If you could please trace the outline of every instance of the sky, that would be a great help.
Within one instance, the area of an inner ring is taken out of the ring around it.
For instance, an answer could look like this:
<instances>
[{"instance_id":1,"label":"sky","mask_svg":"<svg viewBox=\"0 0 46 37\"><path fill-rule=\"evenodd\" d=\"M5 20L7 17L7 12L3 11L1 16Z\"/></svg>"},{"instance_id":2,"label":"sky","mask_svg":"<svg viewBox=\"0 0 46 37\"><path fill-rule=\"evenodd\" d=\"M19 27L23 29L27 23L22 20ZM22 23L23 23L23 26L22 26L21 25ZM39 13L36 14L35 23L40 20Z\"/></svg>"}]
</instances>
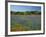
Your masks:
<instances>
[{"instance_id":1,"label":"sky","mask_svg":"<svg viewBox=\"0 0 46 37\"><path fill-rule=\"evenodd\" d=\"M19 12L17 11L21 12L30 11L41 11L41 6L25 6L15 5L11 5L10 8L11 11L14 11Z\"/></svg>"}]
</instances>

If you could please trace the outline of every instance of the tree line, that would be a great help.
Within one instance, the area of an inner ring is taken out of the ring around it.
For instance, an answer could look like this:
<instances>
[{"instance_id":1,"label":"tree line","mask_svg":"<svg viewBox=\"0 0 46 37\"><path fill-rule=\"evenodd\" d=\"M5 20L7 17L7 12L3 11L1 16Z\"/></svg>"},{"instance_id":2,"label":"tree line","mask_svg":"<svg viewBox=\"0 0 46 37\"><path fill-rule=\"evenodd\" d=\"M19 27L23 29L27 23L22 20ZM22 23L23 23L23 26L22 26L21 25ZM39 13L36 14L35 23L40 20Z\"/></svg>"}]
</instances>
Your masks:
<instances>
[{"instance_id":1,"label":"tree line","mask_svg":"<svg viewBox=\"0 0 46 37\"><path fill-rule=\"evenodd\" d=\"M31 11L21 12L17 12L11 11L11 14L16 15L29 15L33 14L38 15L39 14L40 16L41 12L39 11Z\"/></svg>"}]
</instances>

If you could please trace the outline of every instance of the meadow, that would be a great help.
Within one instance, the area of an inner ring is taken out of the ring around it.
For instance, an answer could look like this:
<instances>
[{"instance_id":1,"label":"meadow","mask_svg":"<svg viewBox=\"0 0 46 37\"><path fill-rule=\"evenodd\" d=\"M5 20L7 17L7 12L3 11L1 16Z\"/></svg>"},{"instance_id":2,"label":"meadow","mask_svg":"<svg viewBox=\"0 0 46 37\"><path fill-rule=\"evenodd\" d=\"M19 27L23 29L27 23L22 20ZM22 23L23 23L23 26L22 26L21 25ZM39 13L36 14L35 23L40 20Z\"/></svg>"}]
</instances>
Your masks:
<instances>
[{"instance_id":1,"label":"meadow","mask_svg":"<svg viewBox=\"0 0 46 37\"><path fill-rule=\"evenodd\" d=\"M14 32L17 31L30 31L37 30L41 30L41 12L39 11L31 11L21 12L17 12L11 11L11 29L12 33L14 30Z\"/></svg>"}]
</instances>

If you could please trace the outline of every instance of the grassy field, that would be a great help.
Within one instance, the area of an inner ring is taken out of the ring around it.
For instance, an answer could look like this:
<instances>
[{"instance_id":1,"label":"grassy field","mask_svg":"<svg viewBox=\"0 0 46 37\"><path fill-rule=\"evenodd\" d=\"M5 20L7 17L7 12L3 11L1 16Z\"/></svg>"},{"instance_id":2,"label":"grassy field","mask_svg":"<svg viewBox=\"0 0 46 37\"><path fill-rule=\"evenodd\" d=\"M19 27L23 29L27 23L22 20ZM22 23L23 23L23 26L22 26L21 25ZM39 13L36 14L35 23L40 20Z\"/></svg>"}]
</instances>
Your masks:
<instances>
[{"instance_id":1,"label":"grassy field","mask_svg":"<svg viewBox=\"0 0 46 37\"><path fill-rule=\"evenodd\" d=\"M41 18L40 15L11 15L11 30L12 32L19 31L27 31L36 30L40 30L41 28L41 20L40 22Z\"/></svg>"}]
</instances>

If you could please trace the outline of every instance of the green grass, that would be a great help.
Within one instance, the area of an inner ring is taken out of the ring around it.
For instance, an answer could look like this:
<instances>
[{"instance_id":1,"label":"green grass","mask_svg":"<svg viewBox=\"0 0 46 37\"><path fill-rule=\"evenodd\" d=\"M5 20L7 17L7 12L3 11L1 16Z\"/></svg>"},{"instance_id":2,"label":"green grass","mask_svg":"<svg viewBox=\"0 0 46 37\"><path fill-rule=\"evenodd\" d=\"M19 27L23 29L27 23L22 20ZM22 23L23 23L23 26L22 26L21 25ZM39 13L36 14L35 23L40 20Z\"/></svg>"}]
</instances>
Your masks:
<instances>
[{"instance_id":1,"label":"green grass","mask_svg":"<svg viewBox=\"0 0 46 37\"><path fill-rule=\"evenodd\" d=\"M14 20L12 20L11 25L11 31L25 31L32 30L32 24L31 20L27 20L29 21L25 23L27 24L25 25L18 23ZM24 19L24 18L23 17L23 19Z\"/></svg>"},{"instance_id":2,"label":"green grass","mask_svg":"<svg viewBox=\"0 0 46 37\"><path fill-rule=\"evenodd\" d=\"M11 30L12 32L15 32L15 31L31 31L31 30L40 30L41 29L40 27L41 27L41 24L39 24L39 26L37 26L35 23L33 26L36 25L36 27L34 27L34 28L32 27L32 22L31 19L26 18L25 16L21 16L20 18L28 21L27 22L25 22L25 24L17 23L15 19L12 19L12 21L11 21ZM33 28L33 29L32 29Z\"/></svg>"},{"instance_id":3,"label":"green grass","mask_svg":"<svg viewBox=\"0 0 46 37\"><path fill-rule=\"evenodd\" d=\"M16 24L15 26L11 28L11 31L27 31L28 29L24 26L20 24Z\"/></svg>"}]
</instances>

